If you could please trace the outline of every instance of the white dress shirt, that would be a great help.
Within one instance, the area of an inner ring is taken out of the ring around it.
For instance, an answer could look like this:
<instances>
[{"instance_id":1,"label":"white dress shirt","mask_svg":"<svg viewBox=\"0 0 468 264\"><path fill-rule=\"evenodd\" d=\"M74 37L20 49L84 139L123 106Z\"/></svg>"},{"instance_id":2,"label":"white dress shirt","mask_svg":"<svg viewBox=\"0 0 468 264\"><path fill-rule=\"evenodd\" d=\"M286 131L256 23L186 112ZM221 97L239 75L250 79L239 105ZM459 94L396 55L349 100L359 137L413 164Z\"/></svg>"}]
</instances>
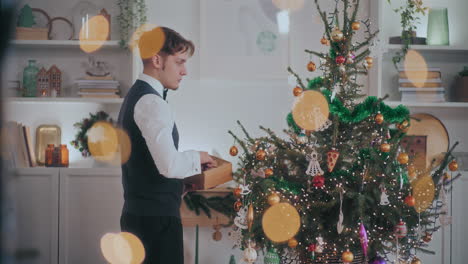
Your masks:
<instances>
[{"instance_id":1,"label":"white dress shirt","mask_svg":"<svg viewBox=\"0 0 468 264\"><path fill-rule=\"evenodd\" d=\"M146 94L139 99L135 106L134 113L134 119L144 138L157 168L162 175L168 178L176 178L181 179L201 173L200 155L198 151L188 151L180 152L175 149L172 133L175 124L173 112L168 103L160 97L154 94ZM141 73L138 79L147 83L162 96L164 88L160 82L154 78L148 75Z\"/></svg>"}]
</instances>

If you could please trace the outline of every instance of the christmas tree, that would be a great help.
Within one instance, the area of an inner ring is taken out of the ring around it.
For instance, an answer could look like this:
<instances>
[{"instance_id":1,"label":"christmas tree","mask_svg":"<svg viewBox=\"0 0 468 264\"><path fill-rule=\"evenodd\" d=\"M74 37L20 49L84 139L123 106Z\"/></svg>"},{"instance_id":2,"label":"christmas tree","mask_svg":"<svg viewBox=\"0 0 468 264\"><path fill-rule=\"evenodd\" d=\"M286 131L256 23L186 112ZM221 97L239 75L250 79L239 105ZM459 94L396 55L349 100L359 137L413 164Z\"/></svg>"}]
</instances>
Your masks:
<instances>
[{"instance_id":1,"label":"christmas tree","mask_svg":"<svg viewBox=\"0 0 468 264\"><path fill-rule=\"evenodd\" d=\"M237 143L229 151L233 157L241 153L235 177L240 186L233 191L237 199L234 205L237 215L234 222L242 237L240 245L244 250L243 262L252 264L257 257L255 250L261 250L268 256L264 263L279 263L275 259L281 259L281 263L384 263L388 259L417 262L416 254L423 252L430 253L426 248L433 232L446 222L444 197L455 177L450 178L447 167L452 171L456 170L457 165L451 153L456 144L440 160L434 160L426 169L414 165L415 158L401 142L412 122L407 108L401 105L393 109L383 102L385 98L368 97L360 101L362 85L357 82L358 75L365 75L373 65L370 48L378 32L372 31L369 20L358 21L357 16L360 0L336 0L335 9L329 13L322 10L317 0L314 1L324 25L324 33L320 42L329 47L327 53L305 50L309 54L318 57L319 62L310 61L306 68L312 72L318 68L323 72L322 76L304 82L291 68L287 69L298 80L293 92L296 99L291 112L287 117L288 129L284 138L269 129L259 126L265 133L264 137L252 138L239 121L245 139L229 131ZM352 39L359 30L364 31L365 39L359 43Z\"/></svg>"}]
</instances>

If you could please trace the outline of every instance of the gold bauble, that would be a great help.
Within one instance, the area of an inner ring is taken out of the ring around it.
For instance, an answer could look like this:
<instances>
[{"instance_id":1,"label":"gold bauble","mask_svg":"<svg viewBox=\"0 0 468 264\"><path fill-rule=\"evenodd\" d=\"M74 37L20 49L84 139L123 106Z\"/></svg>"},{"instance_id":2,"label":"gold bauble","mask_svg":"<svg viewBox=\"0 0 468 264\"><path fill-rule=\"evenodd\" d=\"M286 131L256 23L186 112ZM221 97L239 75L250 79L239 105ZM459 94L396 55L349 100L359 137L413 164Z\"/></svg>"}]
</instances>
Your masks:
<instances>
[{"instance_id":1,"label":"gold bauble","mask_svg":"<svg viewBox=\"0 0 468 264\"><path fill-rule=\"evenodd\" d=\"M241 192L242 192L241 188L238 187L233 190L233 194L236 198L240 198L241 196Z\"/></svg>"},{"instance_id":2,"label":"gold bauble","mask_svg":"<svg viewBox=\"0 0 468 264\"><path fill-rule=\"evenodd\" d=\"M265 172L265 177L268 177L273 175L274 173L273 169L269 168L267 168L266 170L265 168L264 174Z\"/></svg>"},{"instance_id":3,"label":"gold bauble","mask_svg":"<svg viewBox=\"0 0 468 264\"><path fill-rule=\"evenodd\" d=\"M384 144L381 144L380 149L381 151L387 153L389 152L391 148L390 144L386 143L382 143Z\"/></svg>"},{"instance_id":4,"label":"gold bauble","mask_svg":"<svg viewBox=\"0 0 468 264\"><path fill-rule=\"evenodd\" d=\"M254 218L254 212L252 204L250 204L248 208L247 219L248 228L250 231L253 224Z\"/></svg>"},{"instance_id":5,"label":"gold bauble","mask_svg":"<svg viewBox=\"0 0 468 264\"><path fill-rule=\"evenodd\" d=\"M232 156L236 156L238 153L238 148L236 146L232 146L229 151L230 155Z\"/></svg>"},{"instance_id":6,"label":"gold bauble","mask_svg":"<svg viewBox=\"0 0 468 264\"><path fill-rule=\"evenodd\" d=\"M381 124L382 124L384 120L384 116L382 114L378 113L377 116L376 114L374 119L376 123L380 125Z\"/></svg>"},{"instance_id":7,"label":"gold bauble","mask_svg":"<svg viewBox=\"0 0 468 264\"><path fill-rule=\"evenodd\" d=\"M401 123L397 125L397 128L403 133L404 133L408 132L409 128L409 122L406 120Z\"/></svg>"},{"instance_id":8,"label":"gold bauble","mask_svg":"<svg viewBox=\"0 0 468 264\"><path fill-rule=\"evenodd\" d=\"M354 257L353 253L349 251L346 251L342 253L342 261L346 263L349 263L353 261Z\"/></svg>"},{"instance_id":9,"label":"gold bauble","mask_svg":"<svg viewBox=\"0 0 468 264\"><path fill-rule=\"evenodd\" d=\"M311 72L314 72L316 69L316 64L314 62L310 61L307 65L307 70Z\"/></svg>"},{"instance_id":10,"label":"gold bauble","mask_svg":"<svg viewBox=\"0 0 468 264\"><path fill-rule=\"evenodd\" d=\"M325 38L325 36L323 36L320 41L322 45L328 45L329 43L328 44L328 39Z\"/></svg>"},{"instance_id":11,"label":"gold bauble","mask_svg":"<svg viewBox=\"0 0 468 264\"><path fill-rule=\"evenodd\" d=\"M450 171L454 171L458 170L458 164L456 160L452 160L449 164L448 166Z\"/></svg>"},{"instance_id":12,"label":"gold bauble","mask_svg":"<svg viewBox=\"0 0 468 264\"><path fill-rule=\"evenodd\" d=\"M432 235L430 233L426 232L424 236L422 238L423 241L427 243L429 243L432 239Z\"/></svg>"},{"instance_id":13,"label":"gold bauble","mask_svg":"<svg viewBox=\"0 0 468 264\"><path fill-rule=\"evenodd\" d=\"M342 41L343 40L343 36L344 36L342 31L337 27L331 32L331 38L336 42Z\"/></svg>"},{"instance_id":14,"label":"gold bauble","mask_svg":"<svg viewBox=\"0 0 468 264\"><path fill-rule=\"evenodd\" d=\"M268 204L273 205L278 204L280 202L280 198L278 194L276 193L271 193L273 194L269 195L267 199L268 199Z\"/></svg>"},{"instance_id":15,"label":"gold bauble","mask_svg":"<svg viewBox=\"0 0 468 264\"><path fill-rule=\"evenodd\" d=\"M409 160L409 157L407 153L400 153L397 158L398 162L401 164L407 164Z\"/></svg>"},{"instance_id":16,"label":"gold bauble","mask_svg":"<svg viewBox=\"0 0 468 264\"><path fill-rule=\"evenodd\" d=\"M368 65L369 63L370 67L373 63L373 58L369 56L365 58L365 59Z\"/></svg>"},{"instance_id":17,"label":"gold bauble","mask_svg":"<svg viewBox=\"0 0 468 264\"><path fill-rule=\"evenodd\" d=\"M411 262L411 264L422 264L422 262L416 257L415 256Z\"/></svg>"},{"instance_id":18,"label":"gold bauble","mask_svg":"<svg viewBox=\"0 0 468 264\"><path fill-rule=\"evenodd\" d=\"M301 87L297 86L293 89L293 95L297 97L298 96L302 93L303 89Z\"/></svg>"},{"instance_id":19,"label":"gold bauble","mask_svg":"<svg viewBox=\"0 0 468 264\"><path fill-rule=\"evenodd\" d=\"M234 210L237 212L240 210L243 205L241 201L236 201L234 204Z\"/></svg>"},{"instance_id":20,"label":"gold bauble","mask_svg":"<svg viewBox=\"0 0 468 264\"><path fill-rule=\"evenodd\" d=\"M353 22L351 26L353 30L357 31L358 30L360 29L360 22L354 21L356 22Z\"/></svg>"},{"instance_id":21,"label":"gold bauble","mask_svg":"<svg viewBox=\"0 0 468 264\"><path fill-rule=\"evenodd\" d=\"M257 151L256 154L256 159L259 160L264 160L266 156L266 152L263 150L261 149Z\"/></svg>"},{"instance_id":22,"label":"gold bauble","mask_svg":"<svg viewBox=\"0 0 468 264\"><path fill-rule=\"evenodd\" d=\"M288 203L278 203L268 208L264 213L262 219L262 227L265 234L272 242L279 243L285 242L292 238L296 235L299 230L301 222L300 215L295 207Z\"/></svg>"},{"instance_id":23,"label":"gold bauble","mask_svg":"<svg viewBox=\"0 0 468 264\"><path fill-rule=\"evenodd\" d=\"M292 238L288 240L288 245L290 248L294 248L297 247L298 243L298 241L294 238Z\"/></svg>"}]
</instances>

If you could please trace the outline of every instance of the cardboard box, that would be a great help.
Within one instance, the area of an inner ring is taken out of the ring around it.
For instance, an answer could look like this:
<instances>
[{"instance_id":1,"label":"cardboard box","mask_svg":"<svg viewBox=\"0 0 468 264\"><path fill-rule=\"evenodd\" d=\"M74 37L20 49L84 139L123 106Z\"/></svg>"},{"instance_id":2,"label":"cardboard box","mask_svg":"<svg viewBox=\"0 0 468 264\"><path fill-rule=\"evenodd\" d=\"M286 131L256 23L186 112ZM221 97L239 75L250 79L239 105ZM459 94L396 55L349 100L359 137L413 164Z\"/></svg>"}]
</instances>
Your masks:
<instances>
[{"instance_id":1,"label":"cardboard box","mask_svg":"<svg viewBox=\"0 0 468 264\"><path fill-rule=\"evenodd\" d=\"M34 28L20 27L16 27L16 39L19 40L48 40L48 28Z\"/></svg>"},{"instance_id":2,"label":"cardboard box","mask_svg":"<svg viewBox=\"0 0 468 264\"><path fill-rule=\"evenodd\" d=\"M185 178L184 181L185 184L192 185L193 190L204 190L212 188L232 180L232 164L225 160L212 156L211 156L217 163L217 167L209 169L205 171L201 174Z\"/></svg>"}]
</instances>

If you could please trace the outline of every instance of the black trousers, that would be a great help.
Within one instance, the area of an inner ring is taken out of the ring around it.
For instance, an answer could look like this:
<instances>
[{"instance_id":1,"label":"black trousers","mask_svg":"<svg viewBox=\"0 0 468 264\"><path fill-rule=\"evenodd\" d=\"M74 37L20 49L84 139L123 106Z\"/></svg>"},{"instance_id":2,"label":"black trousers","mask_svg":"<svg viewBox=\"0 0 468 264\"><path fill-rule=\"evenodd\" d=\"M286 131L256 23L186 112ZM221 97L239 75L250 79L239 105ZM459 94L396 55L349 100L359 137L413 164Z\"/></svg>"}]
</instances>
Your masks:
<instances>
[{"instance_id":1,"label":"black trousers","mask_svg":"<svg viewBox=\"0 0 468 264\"><path fill-rule=\"evenodd\" d=\"M183 230L180 218L173 216L140 216L127 213L123 213L120 220L121 230L136 235L141 241L145 249L145 257L144 264L184 264L183 235Z\"/></svg>"}]
</instances>

